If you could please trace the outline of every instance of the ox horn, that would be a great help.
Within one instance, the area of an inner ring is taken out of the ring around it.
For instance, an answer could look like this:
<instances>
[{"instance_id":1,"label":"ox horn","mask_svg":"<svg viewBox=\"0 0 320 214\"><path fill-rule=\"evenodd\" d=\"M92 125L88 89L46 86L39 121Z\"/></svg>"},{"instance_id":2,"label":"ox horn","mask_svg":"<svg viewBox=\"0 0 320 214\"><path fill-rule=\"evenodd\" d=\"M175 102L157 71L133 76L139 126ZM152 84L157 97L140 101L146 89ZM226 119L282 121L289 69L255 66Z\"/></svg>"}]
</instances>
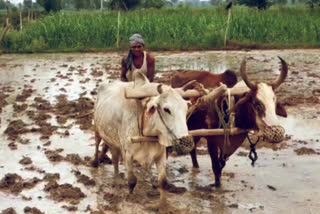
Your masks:
<instances>
[{"instance_id":1,"label":"ox horn","mask_svg":"<svg viewBox=\"0 0 320 214\"><path fill-rule=\"evenodd\" d=\"M196 80L191 80L193 81L190 81L184 85L183 85L181 89L184 91L186 91L186 90L194 88L194 87L197 82Z\"/></svg>"},{"instance_id":2,"label":"ox horn","mask_svg":"<svg viewBox=\"0 0 320 214\"><path fill-rule=\"evenodd\" d=\"M280 86L284 81L286 77L288 72L288 68L287 64L282 58L278 56L278 57L281 61L281 73L278 79L272 83L271 84L271 85L274 90Z\"/></svg>"},{"instance_id":3,"label":"ox horn","mask_svg":"<svg viewBox=\"0 0 320 214\"><path fill-rule=\"evenodd\" d=\"M148 97L155 96L159 95L160 91L158 90L162 90L162 88L159 84L153 83L149 83L139 87L131 88L132 87L125 88L125 98L128 99L137 99L144 98Z\"/></svg>"},{"instance_id":4,"label":"ox horn","mask_svg":"<svg viewBox=\"0 0 320 214\"><path fill-rule=\"evenodd\" d=\"M246 71L246 60L244 59L241 65L240 70L240 74L243 80L246 84L251 90L256 90L257 88L256 84L252 83L248 78Z\"/></svg>"},{"instance_id":5,"label":"ox horn","mask_svg":"<svg viewBox=\"0 0 320 214\"><path fill-rule=\"evenodd\" d=\"M190 81L180 88L174 88L182 97L187 98L195 97L199 97L203 95L208 93L209 91L203 87L204 86L195 80L191 80L193 81Z\"/></svg>"}]
</instances>

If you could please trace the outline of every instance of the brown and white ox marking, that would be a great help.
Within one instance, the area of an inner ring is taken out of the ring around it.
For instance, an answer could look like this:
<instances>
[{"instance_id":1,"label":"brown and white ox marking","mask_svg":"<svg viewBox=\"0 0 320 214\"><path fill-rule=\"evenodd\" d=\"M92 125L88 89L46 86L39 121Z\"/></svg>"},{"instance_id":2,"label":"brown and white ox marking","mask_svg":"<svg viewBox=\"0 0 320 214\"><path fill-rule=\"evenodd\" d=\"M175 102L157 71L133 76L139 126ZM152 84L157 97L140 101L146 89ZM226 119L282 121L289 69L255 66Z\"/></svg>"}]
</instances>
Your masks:
<instances>
[{"instance_id":1,"label":"brown and white ox marking","mask_svg":"<svg viewBox=\"0 0 320 214\"><path fill-rule=\"evenodd\" d=\"M220 74L214 74L210 72L206 71L186 70L185 71L181 71L177 72L172 76L171 81L171 86L174 88L180 87L189 82L190 81L195 80L200 83L205 87L203 88L214 88L218 86L221 83L225 84L229 88L233 87L237 82L237 77L234 71L230 70L227 70Z\"/></svg>"},{"instance_id":2,"label":"brown and white ox marking","mask_svg":"<svg viewBox=\"0 0 320 214\"><path fill-rule=\"evenodd\" d=\"M186 116L188 107L186 102L178 91L170 87L156 83L150 83L143 74L137 72L135 82L115 82L107 84L103 84L98 91L98 97L95 105L94 120L96 148L93 164L97 166L99 162L98 153L99 146L101 139L106 143L111 152L115 175L118 174L118 165L120 154L123 158L124 162L126 168L130 193L132 193L137 181L137 179L133 172L133 161L136 160L145 168L150 168L155 162L158 172L158 179L161 201L165 201L164 188L166 181L166 147L175 143L179 144L181 140L184 144L189 141L193 144L193 138L188 136L188 130L186 122ZM143 86L146 90L146 85L159 91L158 95L139 99L126 99L126 89L135 89ZM148 142L142 143L132 143L131 137L141 135L150 136L157 136L160 143L152 143ZM142 125L142 133L139 129ZM138 124L141 119L144 121ZM189 153L193 147L187 151Z\"/></svg>"},{"instance_id":3,"label":"brown and white ox marking","mask_svg":"<svg viewBox=\"0 0 320 214\"><path fill-rule=\"evenodd\" d=\"M288 67L285 61L280 58L282 66L280 77L274 82L270 84L264 83L253 83L248 79L246 71L246 61L243 61L240 71L243 81L240 82L231 90L244 87L247 92L241 96L235 96L235 101L236 103L233 109L235 113L235 127L254 130L257 135L267 138L268 141L279 142L283 139L284 129L280 126L276 114L285 117L287 116L285 109L277 102L276 98L275 91L285 79L288 71ZM215 186L220 186L220 179L223 167L224 167L226 158L230 156L240 147L247 135L247 133L238 134L230 136L230 144L225 145L223 135L219 136L206 136L207 144L212 163L212 167L215 177ZM192 115L188 121L188 126L189 130L192 130L204 128L218 128L219 122L218 115L214 107L214 104L209 104L209 106L199 109ZM191 156L194 169L199 167L196 156L196 146L195 149L190 152ZM194 137L195 144L199 141L201 137ZM222 98L217 101L219 106L220 106Z\"/></svg>"}]
</instances>

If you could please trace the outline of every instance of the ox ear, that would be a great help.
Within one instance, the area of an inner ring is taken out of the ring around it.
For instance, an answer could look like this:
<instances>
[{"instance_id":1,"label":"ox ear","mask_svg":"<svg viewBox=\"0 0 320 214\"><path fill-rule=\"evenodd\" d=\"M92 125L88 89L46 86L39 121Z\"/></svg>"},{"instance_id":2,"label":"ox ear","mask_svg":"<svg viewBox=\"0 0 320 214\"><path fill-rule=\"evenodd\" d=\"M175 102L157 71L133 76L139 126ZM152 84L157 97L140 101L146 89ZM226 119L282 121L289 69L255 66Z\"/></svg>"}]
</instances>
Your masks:
<instances>
[{"instance_id":1,"label":"ox ear","mask_svg":"<svg viewBox=\"0 0 320 214\"><path fill-rule=\"evenodd\" d=\"M149 81L147 78L142 72L138 71L136 72L134 72L134 87L138 87L143 85L150 82Z\"/></svg>"},{"instance_id":2,"label":"ox ear","mask_svg":"<svg viewBox=\"0 0 320 214\"><path fill-rule=\"evenodd\" d=\"M156 110L156 107L153 105L148 109L147 114L148 115L150 116L154 114Z\"/></svg>"},{"instance_id":3,"label":"ox ear","mask_svg":"<svg viewBox=\"0 0 320 214\"><path fill-rule=\"evenodd\" d=\"M162 94L163 92L162 84L160 84L157 86L157 90L159 94Z\"/></svg>"},{"instance_id":4,"label":"ox ear","mask_svg":"<svg viewBox=\"0 0 320 214\"><path fill-rule=\"evenodd\" d=\"M277 102L276 105L276 114L278 115L286 118L287 117L287 113L284 107L284 106Z\"/></svg>"}]
</instances>

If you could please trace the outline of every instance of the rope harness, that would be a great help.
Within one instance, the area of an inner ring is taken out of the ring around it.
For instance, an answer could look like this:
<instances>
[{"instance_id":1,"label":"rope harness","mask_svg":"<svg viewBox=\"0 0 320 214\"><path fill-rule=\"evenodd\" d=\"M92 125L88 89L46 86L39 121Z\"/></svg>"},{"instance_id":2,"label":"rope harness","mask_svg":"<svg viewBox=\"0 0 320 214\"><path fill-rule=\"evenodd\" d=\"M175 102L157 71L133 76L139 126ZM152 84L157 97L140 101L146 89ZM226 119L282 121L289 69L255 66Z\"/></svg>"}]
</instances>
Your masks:
<instances>
[{"instance_id":1,"label":"rope harness","mask_svg":"<svg viewBox=\"0 0 320 214\"><path fill-rule=\"evenodd\" d=\"M259 143L260 138L259 136L255 143L252 143L250 139L249 134L246 135L248 136L246 136L250 144L250 151L249 155L248 155L251 161L252 161L251 164L253 168L255 163L255 162L258 158L257 154L255 150L255 145L256 147L257 143Z\"/></svg>"},{"instance_id":2,"label":"rope harness","mask_svg":"<svg viewBox=\"0 0 320 214\"><path fill-rule=\"evenodd\" d=\"M162 115L161 112L160 106L161 105L157 104L157 109L156 107L157 113L158 113L162 123L163 123L167 130L174 140L178 140L178 139L171 129L170 129L164 120Z\"/></svg>"},{"instance_id":3,"label":"rope harness","mask_svg":"<svg viewBox=\"0 0 320 214\"><path fill-rule=\"evenodd\" d=\"M219 119L219 123L218 128L223 128L224 130L224 141L223 148L220 148L220 159L219 157L220 168L224 168L226 160L226 156L225 153L227 148L231 145L230 138L230 132L234 121L231 115L233 111L234 106L231 106L231 98L230 91L228 88L228 97L224 97L221 101L220 106L218 105L218 101L216 98L214 101L214 107L217 113ZM187 121L190 117L196 110L198 108L202 105L209 106L212 101L213 100L207 100L200 98L196 101L196 102L190 109L188 112L187 117ZM252 143L248 134L250 134L248 132L246 137L247 137L250 144L250 150L249 157L252 162L250 163L253 167L255 162L258 158L255 148L256 144L260 141L260 136L255 143ZM224 103L226 103L228 107L227 111L224 110ZM247 97L244 98L244 99L239 102L244 103L246 99L247 101Z\"/></svg>"},{"instance_id":4,"label":"rope harness","mask_svg":"<svg viewBox=\"0 0 320 214\"><path fill-rule=\"evenodd\" d=\"M230 145L230 135L231 121L230 116L229 114L225 114L224 107L223 109L224 102L227 102L228 107L230 107L230 99L228 95L228 98L224 97L221 102L220 107L218 105L218 100L215 100L214 105L215 103L215 108L219 118L219 123L218 128L223 128L224 130L224 141L223 148L220 148L220 159L219 157L220 166L222 169L225 165L226 160L226 156L225 154L226 150Z\"/></svg>"},{"instance_id":5,"label":"rope harness","mask_svg":"<svg viewBox=\"0 0 320 214\"><path fill-rule=\"evenodd\" d=\"M169 134L171 136L173 140L173 144L172 149L177 152L178 155L186 154L190 152L194 147L194 142L192 136L188 136L180 138L177 137L174 133L169 127L165 121L161 112L161 108L159 104L157 104L156 108L156 112L157 112L162 123L165 127ZM143 131L145 117L145 113L147 104L146 104L143 109L141 117L138 115L139 109L138 110L137 115L139 134L139 136L144 136ZM147 103L151 100L149 99L148 98ZM139 120L140 118L140 122Z\"/></svg>"}]
</instances>

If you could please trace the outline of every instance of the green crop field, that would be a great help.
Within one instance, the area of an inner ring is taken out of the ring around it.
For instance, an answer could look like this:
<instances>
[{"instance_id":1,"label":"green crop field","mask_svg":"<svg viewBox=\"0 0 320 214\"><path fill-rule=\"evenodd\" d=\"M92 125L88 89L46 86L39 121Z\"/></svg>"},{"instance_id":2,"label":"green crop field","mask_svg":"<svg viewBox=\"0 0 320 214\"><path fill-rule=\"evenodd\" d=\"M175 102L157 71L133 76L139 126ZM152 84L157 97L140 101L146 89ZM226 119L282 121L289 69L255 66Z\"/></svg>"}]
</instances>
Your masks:
<instances>
[{"instance_id":1,"label":"green crop field","mask_svg":"<svg viewBox=\"0 0 320 214\"><path fill-rule=\"evenodd\" d=\"M64 11L50 15L24 26L23 31L11 30L4 39L1 45L4 52L33 52L68 51L109 50L122 50L127 48L129 36L135 33L140 33L145 39L149 50L198 50L229 48L277 48L320 47L320 10L297 7L274 7L261 11L253 8L243 7L235 7L231 10L226 47L224 42L227 25L228 13L223 7L189 8L146 9L120 13L120 23L118 23L118 12L82 11Z\"/></svg>"}]
</instances>

